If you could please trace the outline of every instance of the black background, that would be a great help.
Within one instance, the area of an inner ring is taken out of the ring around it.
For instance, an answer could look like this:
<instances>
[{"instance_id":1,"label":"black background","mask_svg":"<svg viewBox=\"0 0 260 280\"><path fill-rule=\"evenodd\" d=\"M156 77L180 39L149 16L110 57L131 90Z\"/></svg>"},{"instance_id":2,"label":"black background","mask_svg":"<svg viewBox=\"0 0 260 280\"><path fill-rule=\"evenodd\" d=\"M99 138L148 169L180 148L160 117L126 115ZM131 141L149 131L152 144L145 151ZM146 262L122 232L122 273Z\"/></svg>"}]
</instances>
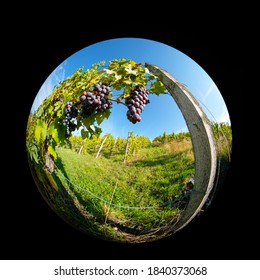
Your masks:
<instances>
[{"instance_id":1,"label":"black background","mask_svg":"<svg viewBox=\"0 0 260 280\"><path fill-rule=\"evenodd\" d=\"M4 127L1 132L2 144L1 192L0 241L1 239L0 259L145 259L259 259L259 220L258 195L259 181L257 174L253 169L255 165L252 160L256 152L257 144L252 141L253 132L257 127L249 128L253 120L250 115L253 96L250 100L249 81L247 77L249 69L247 62L251 59L253 42L252 37L243 26L241 21L231 21L221 26L217 25L210 26L207 22L202 22L201 26L196 26L191 22L185 27L180 28L175 22L165 24L152 21L147 24L132 25L122 21L114 25L105 23L100 27L96 24L84 23L71 22L64 26L65 16L61 14L48 25L44 23L50 20L47 13L43 17L28 19L8 29L4 35L2 58L6 63L3 68L2 80L3 90L1 97L2 122ZM73 228L57 216L49 207L39 193L33 180L28 166L25 148L25 130L30 109L37 93L47 77L59 64L79 50L97 42L122 37L133 37L150 39L172 46L190 57L206 71L218 87L225 101L230 114L233 133L233 142L232 159L226 179L211 205L203 215L193 221L186 227L172 236L156 242L141 244L121 244L104 241L90 237Z\"/></svg>"}]
</instances>

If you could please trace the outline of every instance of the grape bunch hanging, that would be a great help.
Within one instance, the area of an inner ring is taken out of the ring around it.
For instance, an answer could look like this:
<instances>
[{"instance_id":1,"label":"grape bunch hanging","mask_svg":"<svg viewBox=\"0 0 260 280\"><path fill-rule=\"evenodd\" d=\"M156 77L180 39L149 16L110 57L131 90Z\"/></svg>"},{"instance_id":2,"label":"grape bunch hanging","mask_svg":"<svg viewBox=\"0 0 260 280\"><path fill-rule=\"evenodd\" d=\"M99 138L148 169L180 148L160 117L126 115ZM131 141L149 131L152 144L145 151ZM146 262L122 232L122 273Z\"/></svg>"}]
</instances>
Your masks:
<instances>
[{"instance_id":1,"label":"grape bunch hanging","mask_svg":"<svg viewBox=\"0 0 260 280\"><path fill-rule=\"evenodd\" d=\"M80 94L78 102L74 102L70 101L66 103L63 124L66 128L66 137L69 137L74 130L77 128L76 119L79 115L81 119L90 117L94 113L104 112L112 107L111 95L111 91L110 87L100 82L93 85L93 90L89 91L84 91ZM140 116L144 109L147 104L150 103L148 97L149 91L143 86L136 86L131 92L129 96L125 100L125 104L128 108L127 113L127 119L134 124L141 121L141 117Z\"/></svg>"},{"instance_id":2,"label":"grape bunch hanging","mask_svg":"<svg viewBox=\"0 0 260 280\"><path fill-rule=\"evenodd\" d=\"M70 101L68 102L66 102L65 109L65 113L63 121L63 125L66 126L66 137L68 137L71 133L71 132L75 130L77 125L76 124L74 121L75 119L78 115L78 111L74 103Z\"/></svg>"},{"instance_id":3,"label":"grape bunch hanging","mask_svg":"<svg viewBox=\"0 0 260 280\"><path fill-rule=\"evenodd\" d=\"M142 86L137 86L139 87L135 87L135 88L125 100L125 104L126 104L128 108L127 112L127 116L128 120L134 124L141 121L141 117L140 115L143 111L145 107L150 101L148 97L149 92L148 92L146 88Z\"/></svg>"},{"instance_id":4,"label":"grape bunch hanging","mask_svg":"<svg viewBox=\"0 0 260 280\"><path fill-rule=\"evenodd\" d=\"M93 87L93 91L83 91L79 97L78 102L74 102L70 101L66 102L63 123L63 125L66 126L66 137L69 137L73 131L77 128L76 120L77 116L80 115L81 118L86 118L90 116L96 112L103 112L108 109L112 107L112 103L109 98L111 92L110 87L98 81ZM79 105L81 107L78 109Z\"/></svg>"},{"instance_id":5,"label":"grape bunch hanging","mask_svg":"<svg viewBox=\"0 0 260 280\"><path fill-rule=\"evenodd\" d=\"M109 99L110 91L111 93L110 87L100 82L94 85L94 87L93 91L83 91L80 97L81 109L81 116L84 118L88 117L95 112L103 112L108 109L112 107L112 103Z\"/></svg>"}]
</instances>

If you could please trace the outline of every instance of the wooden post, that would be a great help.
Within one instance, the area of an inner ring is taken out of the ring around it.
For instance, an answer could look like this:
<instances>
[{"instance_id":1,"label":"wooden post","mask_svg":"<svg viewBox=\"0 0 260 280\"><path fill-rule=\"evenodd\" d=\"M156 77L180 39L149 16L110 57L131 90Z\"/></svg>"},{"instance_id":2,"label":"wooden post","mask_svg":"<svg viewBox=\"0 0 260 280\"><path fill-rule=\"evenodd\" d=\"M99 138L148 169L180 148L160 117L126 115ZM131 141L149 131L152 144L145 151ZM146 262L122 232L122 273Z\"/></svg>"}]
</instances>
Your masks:
<instances>
[{"instance_id":1,"label":"wooden post","mask_svg":"<svg viewBox=\"0 0 260 280\"><path fill-rule=\"evenodd\" d=\"M175 101L183 115L190 133L194 152L195 162L195 167L194 186L188 203L181 217L172 227L173 232L179 230L185 226L199 213L206 202L208 197L215 185L217 170L217 157L216 144L211 125L206 115L193 95L176 79L164 70L152 64L146 63L145 66L154 74L158 76L161 81L165 86Z\"/></svg>"},{"instance_id":2,"label":"wooden post","mask_svg":"<svg viewBox=\"0 0 260 280\"><path fill-rule=\"evenodd\" d=\"M128 134L126 145L124 159L123 163L124 161L124 164L126 164L128 151L129 149L129 145L131 134L129 131Z\"/></svg>"},{"instance_id":3,"label":"wooden post","mask_svg":"<svg viewBox=\"0 0 260 280\"><path fill-rule=\"evenodd\" d=\"M110 152L110 156L108 157L111 157L113 155L115 146L116 146L117 140L119 138L115 138L114 144L113 144L111 149Z\"/></svg>"},{"instance_id":4,"label":"wooden post","mask_svg":"<svg viewBox=\"0 0 260 280\"><path fill-rule=\"evenodd\" d=\"M107 135L103 140L99 148L98 152L96 156L96 158L98 158L102 149L105 142L107 138Z\"/></svg>"},{"instance_id":5,"label":"wooden post","mask_svg":"<svg viewBox=\"0 0 260 280\"><path fill-rule=\"evenodd\" d=\"M81 154L82 150L83 150L86 139L86 137L83 141L83 144L82 144L78 153L79 154Z\"/></svg>"}]
</instances>

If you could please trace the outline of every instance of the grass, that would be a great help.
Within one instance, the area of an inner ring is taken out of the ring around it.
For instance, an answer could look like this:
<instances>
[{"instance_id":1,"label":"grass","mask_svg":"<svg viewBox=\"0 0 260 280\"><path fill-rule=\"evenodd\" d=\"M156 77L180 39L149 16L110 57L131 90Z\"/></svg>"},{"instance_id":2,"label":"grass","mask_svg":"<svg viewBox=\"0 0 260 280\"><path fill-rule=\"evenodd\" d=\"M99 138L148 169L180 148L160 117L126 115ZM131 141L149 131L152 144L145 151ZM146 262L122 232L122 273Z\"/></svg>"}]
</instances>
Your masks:
<instances>
[{"instance_id":1,"label":"grass","mask_svg":"<svg viewBox=\"0 0 260 280\"><path fill-rule=\"evenodd\" d=\"M127 164L123 164L123 154L108 159L104 157L96 158L91 155L80 155L69 149L61 148L57 150L58 158L55 162L56 167L52 175L39 166L31 166L34 178L40 191L53 210L62 218L77 229L103 239L134 243L145 242L161 238L166 235L171 233L171 227L179 218L185 206L178 204L174 205L166 203L181 195L187 179L194 175L194 160L191 143L180 144L168 143L167 145L151 146L140 150Z\"/></svg>"},{"instance_id":2,"label":"grass","mask_svg":"<svg viewBox=\"0 0 260 280\"><path fill-rule=\"evenodd\" d=\"M59 171L59 177L64 186L67 186L75 195L79 202L88 213L90 213L99 220L102 226L106 225L107 230L116 228L122 231L138 235L143 235L171 223L176 220L182 210L177 207L172 206L160 208L160 205L181 195L184 185L185 180L194 174L194 161L191 146L187 144L184 149L183 146L177 150L171 151L165 146L153 146L143 149L136 155L136 159L125 165L117 157L116 160L103 158L96 158L90 155L79 155L72 151L67 149L60 149L58 152L61 159L59 170L64 169L64 172Z\"/></svg>"}]
</instances>

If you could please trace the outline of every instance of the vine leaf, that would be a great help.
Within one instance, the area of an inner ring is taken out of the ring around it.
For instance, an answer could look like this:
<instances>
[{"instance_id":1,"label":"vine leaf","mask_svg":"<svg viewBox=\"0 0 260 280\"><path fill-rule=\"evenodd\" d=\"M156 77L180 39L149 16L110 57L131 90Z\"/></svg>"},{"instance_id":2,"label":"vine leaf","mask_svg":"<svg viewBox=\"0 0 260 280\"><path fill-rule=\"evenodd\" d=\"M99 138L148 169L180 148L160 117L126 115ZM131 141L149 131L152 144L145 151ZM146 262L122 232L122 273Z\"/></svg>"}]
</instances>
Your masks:
<instances>
[{"instance_id":1,"label":"vine leaf","mask_svg":"<svg viewBox=\"0 0 260 280\"><path fill-rule=\"evenodd\" d=\"M155 81L155 82L151 84L150 89L150 91L156 94L157 95L163 94L164 92L164 94L167 93L167 90L164 85L160 80L159 80Z\"/></svg>"},{"instance_id":2,"label":"vine leaf","mask_svg":"<svg viewBox=\"0 0 260 280\"><path fill-rule=\"evenodd\" d=\"M82 139L90 138L89 137L89 132L87 131L83 128L81 130L81 135Z\"/></svg>"},{"instance_id":3,"label":"vine leaf","mask_svg":"<svg viewBox=\"0 0 260 280\"><path fill-rule=\"evenodd\" d=\"M51 146L53 145L49 145L48 147L48 151L50 155L52 155L55 160L57 159L57 155L53 147Z\"/></svg>"},{"instance_id":4,"label":"vine leaf","mask_svg":"<svg viewBox=\"0 0 260 280\"><path fill-rule=\"evenodd\" d=\"M96 120L98 125L100 125L106 117L107 120L108 119L110 115L111 111L110 113L110 110L106 110L106 111L100 113L96 115Z\"/></svg>"},{"instance_id":5,"label":"vine leaf","mask_svg":"<svg viewBox=\"0 0 260 280\"><path fill-rule=\"evenodd\" d=\"M78 69L69 77L55 86L52 93L44 99L40 106L35 111L32 115L32 127L33 131L30 136L30 144L36 145L31 151L30 158L36 158L38 154L44 161L44 154L49 153L53 158L57 157L55 150L57 145L62 146L67 143L68 135L76 129L80 132L83 139L95 136L99 137L102 132L101 125L104 120L110 117L111 111L108 107L103 113L95 109L87 108L88 112L86 114L82 114L81 100L78 99L82 96L83 91L92 92L96 95L95 88L95 84L99 82L104 85L109 87L109 94L106 98L125 105L121 100L126 99L131 93L133 89L139 86L146 87L149 92L158 95L163 93L167 93L167 90L157 76L149 72L149 68L145 67L145 63L138 63L130 59L121 58L109 61L108 65L104 68L105 60L92 65L92 67L86 70L82 67ZM76 115L71 117L67 115L67 102L71 102L77 111L74 111ZM49 150L44 150L47 146ZM35 148L38 150L36 153Z\"/></svg>"},{"instance_id":6,"label":"vine leaf","mask_svg":"<svg viewBox=\"0 0 260 280\"><path fill-rule=\"evenodd\" d=\"M125 71L128 73L136 76L138 73L138 69L133 69L135 70L132 69L131 64L129 64L125 67Z\"/></svg>"},{"instance_id":7,"label":"vine leaf","mask_svg":"<svg viewBox=\"0 0 260 280\"><path fill-rule=\"evenodd\" d=\"M56 119L57 120L53 121L49 127L48 131L49 135L51 135L54 140L58 143L59 143L60 139L59 132L57 126L58 120Z\"/></svg>"},{"instance_id":8,"label":"vine leaf","mask_svg":"<svg viewBox=\"0 0 260 280\"><path fill-rule=\"evenodd\" d=\"M36 124L35 131L35 140L36 138L37 142L39 142L45 139L46 138L47 130L47 126L45 122L40 119L38 119Z\"/></svg>"}]
</instances>

